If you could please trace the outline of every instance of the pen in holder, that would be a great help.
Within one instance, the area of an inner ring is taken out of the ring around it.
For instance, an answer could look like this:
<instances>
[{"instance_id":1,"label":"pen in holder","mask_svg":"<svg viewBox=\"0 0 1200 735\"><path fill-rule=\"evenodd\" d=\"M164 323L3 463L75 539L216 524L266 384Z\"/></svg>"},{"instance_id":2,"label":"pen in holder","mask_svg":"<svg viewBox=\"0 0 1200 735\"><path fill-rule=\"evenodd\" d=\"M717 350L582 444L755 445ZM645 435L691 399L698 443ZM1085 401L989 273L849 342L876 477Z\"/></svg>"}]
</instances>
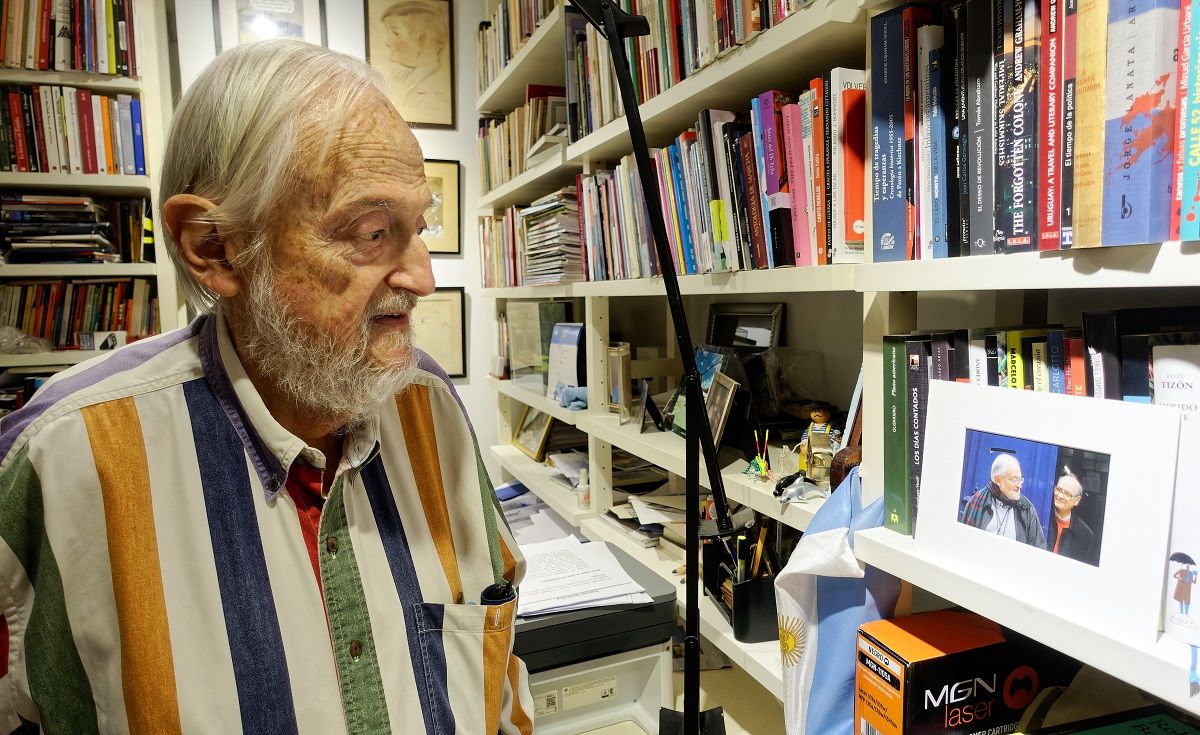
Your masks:
<instances>
[{"instance_id":1,"label":"pen in holder","mask_svg":"<svg viewBox=\"0 0 1200 735\"><path fill-rule=\"evenodd\" d=\"M741 642L751 643L778 640L778 628L773 575L747 579L738 582L738 564L729 562L725 549L719 544L708 543L702 546L703 560L703 580L705 588L732 627L735 639ZM722 592L722 584L730 580L731 590L728 603ZM751 562L742 560L742 566L749 568Z\"/></svg>"}]
</instances>

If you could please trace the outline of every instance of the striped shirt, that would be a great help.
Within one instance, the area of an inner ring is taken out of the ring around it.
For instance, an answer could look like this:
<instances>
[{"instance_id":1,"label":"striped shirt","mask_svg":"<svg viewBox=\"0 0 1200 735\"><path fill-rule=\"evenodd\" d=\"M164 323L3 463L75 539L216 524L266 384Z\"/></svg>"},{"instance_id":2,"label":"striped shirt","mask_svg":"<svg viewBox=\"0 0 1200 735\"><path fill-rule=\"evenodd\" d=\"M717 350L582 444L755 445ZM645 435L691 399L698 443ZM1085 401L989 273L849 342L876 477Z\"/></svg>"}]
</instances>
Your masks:
<instances>
[{"instance_id":1,"label":"striped shirt","mask_svg":"<svg viewBox=\"0 0 1200 735\"><path fill-rule=\"evenodd\" d=\"M19 727L18 715L53 734L290 733L531 733L533 709L524 666L512 653L514 603L479 605L481 591L502 579L518 582L525 566L500 516L466 413L444 373L423 354L414 383L343 439L343 462L319 514L315 564L305 541L304 516L284 485L295 462L323 469L325 458L274 421L243 369L222 318L209 316L179 330L142 341L54 376L27 406L0 422L0 647L0 733Z\"/></svg>"}]
</instances>

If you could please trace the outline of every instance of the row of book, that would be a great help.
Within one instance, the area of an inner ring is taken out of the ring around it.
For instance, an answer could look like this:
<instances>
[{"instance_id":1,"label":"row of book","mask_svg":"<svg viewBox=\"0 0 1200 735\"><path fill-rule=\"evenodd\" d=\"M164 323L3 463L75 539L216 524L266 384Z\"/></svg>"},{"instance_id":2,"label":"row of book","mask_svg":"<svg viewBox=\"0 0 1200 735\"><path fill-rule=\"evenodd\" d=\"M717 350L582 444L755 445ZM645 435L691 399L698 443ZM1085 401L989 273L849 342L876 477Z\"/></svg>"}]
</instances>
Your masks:
<instances>
[{"instance_id":1,"label":"row of book","mask_svg":"<svg viewBox=\"0 0 1200 735\"><path fill-rule=\"evenodd\" d=\"M153 262L155 256L149 204L148 200L135 198L96 199L92 197L7 193L0 200L0 251L6 264L48 263Z\"/></svg>"},{"instance_id":2,"label":"row of book","mask_svg":"<svg viewBox=\"0 0 1200 735\"><path fill-rule=\"evenodd\" d=\"M107 331L125 331L129 341L159 333L158 302L152 280L142 278L92 279L11 281L0 287L0 326L12 326L30 336L48 340L56 350L81 348L79 334Z\"/></svg>"},{"instance_id":3,"label":"row of book","mask_svg":"<svg viewBox=\"0 0 1200 735\"><path fill-rule=\"evenodd\" d=\"M871 19L873 190L872 254L874 262L1137 244L1199 237L1200 157L1189 161L1187 141L1200 137L1200 122L1187 112L1196 84L1197 34L1192 32L1192 3L1175 0L1077 3L1058 0L951 0L938 7L906 5Z\"/></svg>"},{"instance_id":4,"label":"row of book","mask_svg":"<svg viewBox=\"0 0 1200 735\"><path fill-rule=\"evenodd\" d=\"M477 146L481 175L482 191L486 193L516 177L538 162L543 156L559 153L566 140L566 105L563 88L543 85L527 85L525 104L504 115L485 116L479 119Z\"/></svg>"},{"instance_id":5,"label":"row of book","mask_svg":"<svg viewBox=\"0 0 1200 735\"><path fill-rule=\"evenodd\" d=\"M578 203L575 187L566 187L531 203L528 207L509 207L500 217L485 217L480 220L480 239L483 250L483 283L486 288L570 283L583 280L582 248L580 242Z\"/></svg>"},{"instance_id":6,"label":"row of book","mask_svg":"<svg viewBox=\"0 0 1200 735\"><path fill-rule=\"evenodd\" d=\"M495 81L541 23L563 0L500 0L489 19L480 23L476 34L477 90L481 94Z\"/></svg>"},{"instance_id":7,"label":"row of book","mask_svg":"<svg viewBox=\"0 0 1200 735\"><path fill-rule=\"evenodd\" d=\"M639 101L644 102L694 74L724 54L741 45L810 4L812 0L619 0L618 4L625 11L645 16L650 24L650 35L627 39L625 47ZM567 8L565 41L567 93L572 142L592 132L623 114L606 40L574 8Z\"/></svg>"},{"instance_id":8,"label":"row of book","mask_svg":"<svg viewBox=\"0 0 1200 735\"><path fill-rule=\"evenodd\" d=\"M0 169L7 171L52 173L145 175L146 169L140 99L123 93L112 97L66 86L23 85L6 87L0 106Z\"/></svg>"},{"instance_id":9,"label":"row of book","mask_svg":"<svg viewBox=\"0 0 1200 735\"><path fill-rule=\"evenodd\" d=\"M1054 325L948 330L883 337L885 510L885 524L904 533L912 533L920 489L929 380L945 380L994 387L1176 406L1193 413L1200 404L1200 382L1193 378L1200 374L1200 306L1135 308L1083 313L1080 327ZM1179 359L1194 366L1182 378L1177 367ZM1167 368L1164 360L1175 361L1176 367Z\"/></svg>"},{"instance_id":10,"label":"row of book","mask_svg":"<svg viewBox=\"0 0 1200 735\"><path fill-rule=\"evenodd\" d=\"M3 0L0 18L0 57L6 67L42 70L71 71L138 77L138 27L135 0Z\"/></svg>"},{"instance_id":11,"label":"row of book","mask_svg":"<svg viewBox=\"0 0 1200 735\"><path fill-rule=\"evenodd\" d=\"M694 127L684 132L669 146L651 151L674 264L679 274L862 262L864 254L864 152L865 98L863 71L837 67L816 78L794 98L779 90L769 90L750 100L749 115L720 110L702 110ZM602 280L651 276L662 271L651 243L645 198L632 156L625 157L615 168L580 177L581 218L588 280Z\"/></svg>"}]
</instances>

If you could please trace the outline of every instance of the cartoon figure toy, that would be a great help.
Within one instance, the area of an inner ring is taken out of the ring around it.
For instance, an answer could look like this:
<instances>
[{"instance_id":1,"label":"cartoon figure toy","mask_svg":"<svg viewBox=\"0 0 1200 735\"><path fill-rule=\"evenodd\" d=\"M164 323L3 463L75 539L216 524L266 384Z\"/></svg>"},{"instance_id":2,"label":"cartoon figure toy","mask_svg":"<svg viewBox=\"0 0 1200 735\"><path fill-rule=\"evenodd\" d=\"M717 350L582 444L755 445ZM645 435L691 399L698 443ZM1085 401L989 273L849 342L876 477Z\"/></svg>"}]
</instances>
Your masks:
<instances>
[{"instance_id":1,"label":"cartoon figure toy","mask_svg":"<svg viewBox=\"0 0 1200 735\"><path fill-rule=\"evenodd\" d=\"M804 406L811 420L810 425L805 429L798 447L800 468L806 472L806 476L815 483L828 482L829 467L840 443L841 432L833 428L830 422L833 406L827 402L817 401Z\"/></svg>"}]
</instances>

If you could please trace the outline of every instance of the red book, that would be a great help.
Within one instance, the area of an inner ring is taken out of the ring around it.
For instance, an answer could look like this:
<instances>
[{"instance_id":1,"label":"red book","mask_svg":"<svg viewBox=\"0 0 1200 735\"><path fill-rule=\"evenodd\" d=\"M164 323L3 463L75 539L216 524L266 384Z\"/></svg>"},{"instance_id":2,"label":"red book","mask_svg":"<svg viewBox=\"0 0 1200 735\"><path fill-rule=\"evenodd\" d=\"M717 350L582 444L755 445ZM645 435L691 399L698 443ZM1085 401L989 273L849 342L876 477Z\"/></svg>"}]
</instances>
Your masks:
<instances>
[{"instance_id":1,"label":"red book","mask_svg":"<svg viewBox=\"0 0 1200 735\"><path fill-rule=\"evenodd\" d=\"M827 191L825 149L824 143L827 111L825 107L824 83L822 78L818 77L810 81L809 89L814 92L813 127L813 147L814 195L817 242L817 258L814 265L824 265L829 264L828 234L826 226L827 208Z\"/></svg>"},{"instance_id":2,"label":"red book","mask_svg":"<svg viewBox=\"0 0 1200 735\"><path fill-rule=\"evenodd\" d=\"M1074 337L1065 339L1064 381L1065 393L1069 395L1088 396L1084 349L1084 342L1083 338Z\"/></svg>"},{"instance_id":3,"label":"red book","mask_svg":"<svg viewBox=\"0 0 1200 735\"><path fill-rule=\"evenodd\" d=\"M50 61L53 51L53 39L51 33L51 21L53 0L42 0L40 7L40 12L36 54L36 62L38 70L48 70L52 68Z\"/></svg>"},{"instance_id":4,"label":"red book","mask_svg":"<svg viewBox=\"0 0 1200 735\"><path fill-rule=\"evenodd\" d=\"M77 89L76 96L83 162L83 173L88 174L98 173L92 110L90 90L85 89Z\"/></svg>"},{"instance_id":5,"label":"red book","mask_svg":"<svg viewBox=\"0 0 1200 735\"><path fill-rule=\"evenodd\" d=\"M139 77L139 69L137 55L134 14L134 0L126 0L123 7L125 18L125 32L127 41L129 61L129 76L135 77Z\"/></svg>"},{"instance_id":6,"label":"red book","mask_svg":"<svg viewBox=\"0 0 1200 735\"><path fill-rule=\"evenodd\" d=\"M1039 172L1037 212L1038 251L1060 250L1061 178L1061 149L1063 96L1062 92L1064 0L1042 0L1042 53L1040 75L1039 107L1044 115L1039 133Z\"/></svg>"},{"instance_id":7,"label":"red book","mask_svg":"<svg viewBox=\"0 0 1200 735\"><path fill-rule=\"evenodd\" d=\"M73 12L72 38L73 42L73 68L77 70L81 70L85 69L84 48L83 17L83 3L78 1L72 2Z\"/></svg>"},{"instance_id":8,"label":"red book","mask_svg":"<svg viewBox=\"0 0 1200 735\"><path fill-rule=\"evenodd\" d=\"M1190 53L1193 20L1192 3L1187 0L1180 5L1180 30L1178 50L1176 118L1174 131L1175 142L1173 177L1173 199L1170 215L1169 239L1175 241L1180 239L1180 223L1185 160L1187 145L1186 137L1188 116L1194 100L1189 99Z\"/></svg>"},{"instance_id":9,"label":"red book","mask_svg":"<svg viewBox=\"0 0 1200 735\"><path fill-rule=\"evenodd\" d=\"M44 120L39 93L39 86L32 86L31 107L34 120L35 133L33 137L33 142L37 147L40 169L44 172L49 172L49 161L47 153L48 136L52 134L53 128L53 122ZM49 133L46 123L50 122Z\"/></svg>"},{"instance_id":10,"label":"red book","mask_svg":"<svg viewBox=\"0 0 1200 735\"><path fill-rule=\"evenodd\" d=\"M565 96L565 88L561 86L557 86L540 84L527 84L525 90L525 101L528 102L536 98L549 97L560 97Z\"/></svg>"},{"instance_id":11,"label":"red book","mask_svg":"<svg viewBox=\"0 0 1200 735\"><path fill-rule=\"evenodd\" d=\"M8 101L12 124L12 130L17 158L17 171L26 172L30 171L28 152L23 121L21 100L19 92L9 90L8 95Z\"/></svg>"},{"instance_id":12,"label":"red book","mask_svg":"<svg viewBox=\"0 0 1200 735\"><path fill-rule=\"evenodd\" d=\"M763 215L760 205L760 194L753 137L753 132L741 136L738 143L743 177L746 184L745 189L751 235L753 268L764 269L769 267L769 261L766 249Z\"/></svg>"},{"instance_id":13,"label":"red book","mask_svg":"<svg viewBox=\"0 0 1200 735\"><path fill-rule=\"evenodd\" d=\"M683 69L684 56L680 44L684 30L682 24L679 2L667 2L667 13L668 47L671 70L671 84L678 84L686 75Z\"/></svg>"},{"instance_id":14,"label":"red book","mask_svg":"<svg viewBox=\"0 0 1200 735\"><path fill-rule=\"evenodd\" d=\"M862 89L847 89L842 91L841 132L842 139L838 144L842 146L842 198L841 205L845 207L843 221L845 242L865 242L865 174L864 169L866 138L866 92Z\"/></svg>"}]
</instances>

